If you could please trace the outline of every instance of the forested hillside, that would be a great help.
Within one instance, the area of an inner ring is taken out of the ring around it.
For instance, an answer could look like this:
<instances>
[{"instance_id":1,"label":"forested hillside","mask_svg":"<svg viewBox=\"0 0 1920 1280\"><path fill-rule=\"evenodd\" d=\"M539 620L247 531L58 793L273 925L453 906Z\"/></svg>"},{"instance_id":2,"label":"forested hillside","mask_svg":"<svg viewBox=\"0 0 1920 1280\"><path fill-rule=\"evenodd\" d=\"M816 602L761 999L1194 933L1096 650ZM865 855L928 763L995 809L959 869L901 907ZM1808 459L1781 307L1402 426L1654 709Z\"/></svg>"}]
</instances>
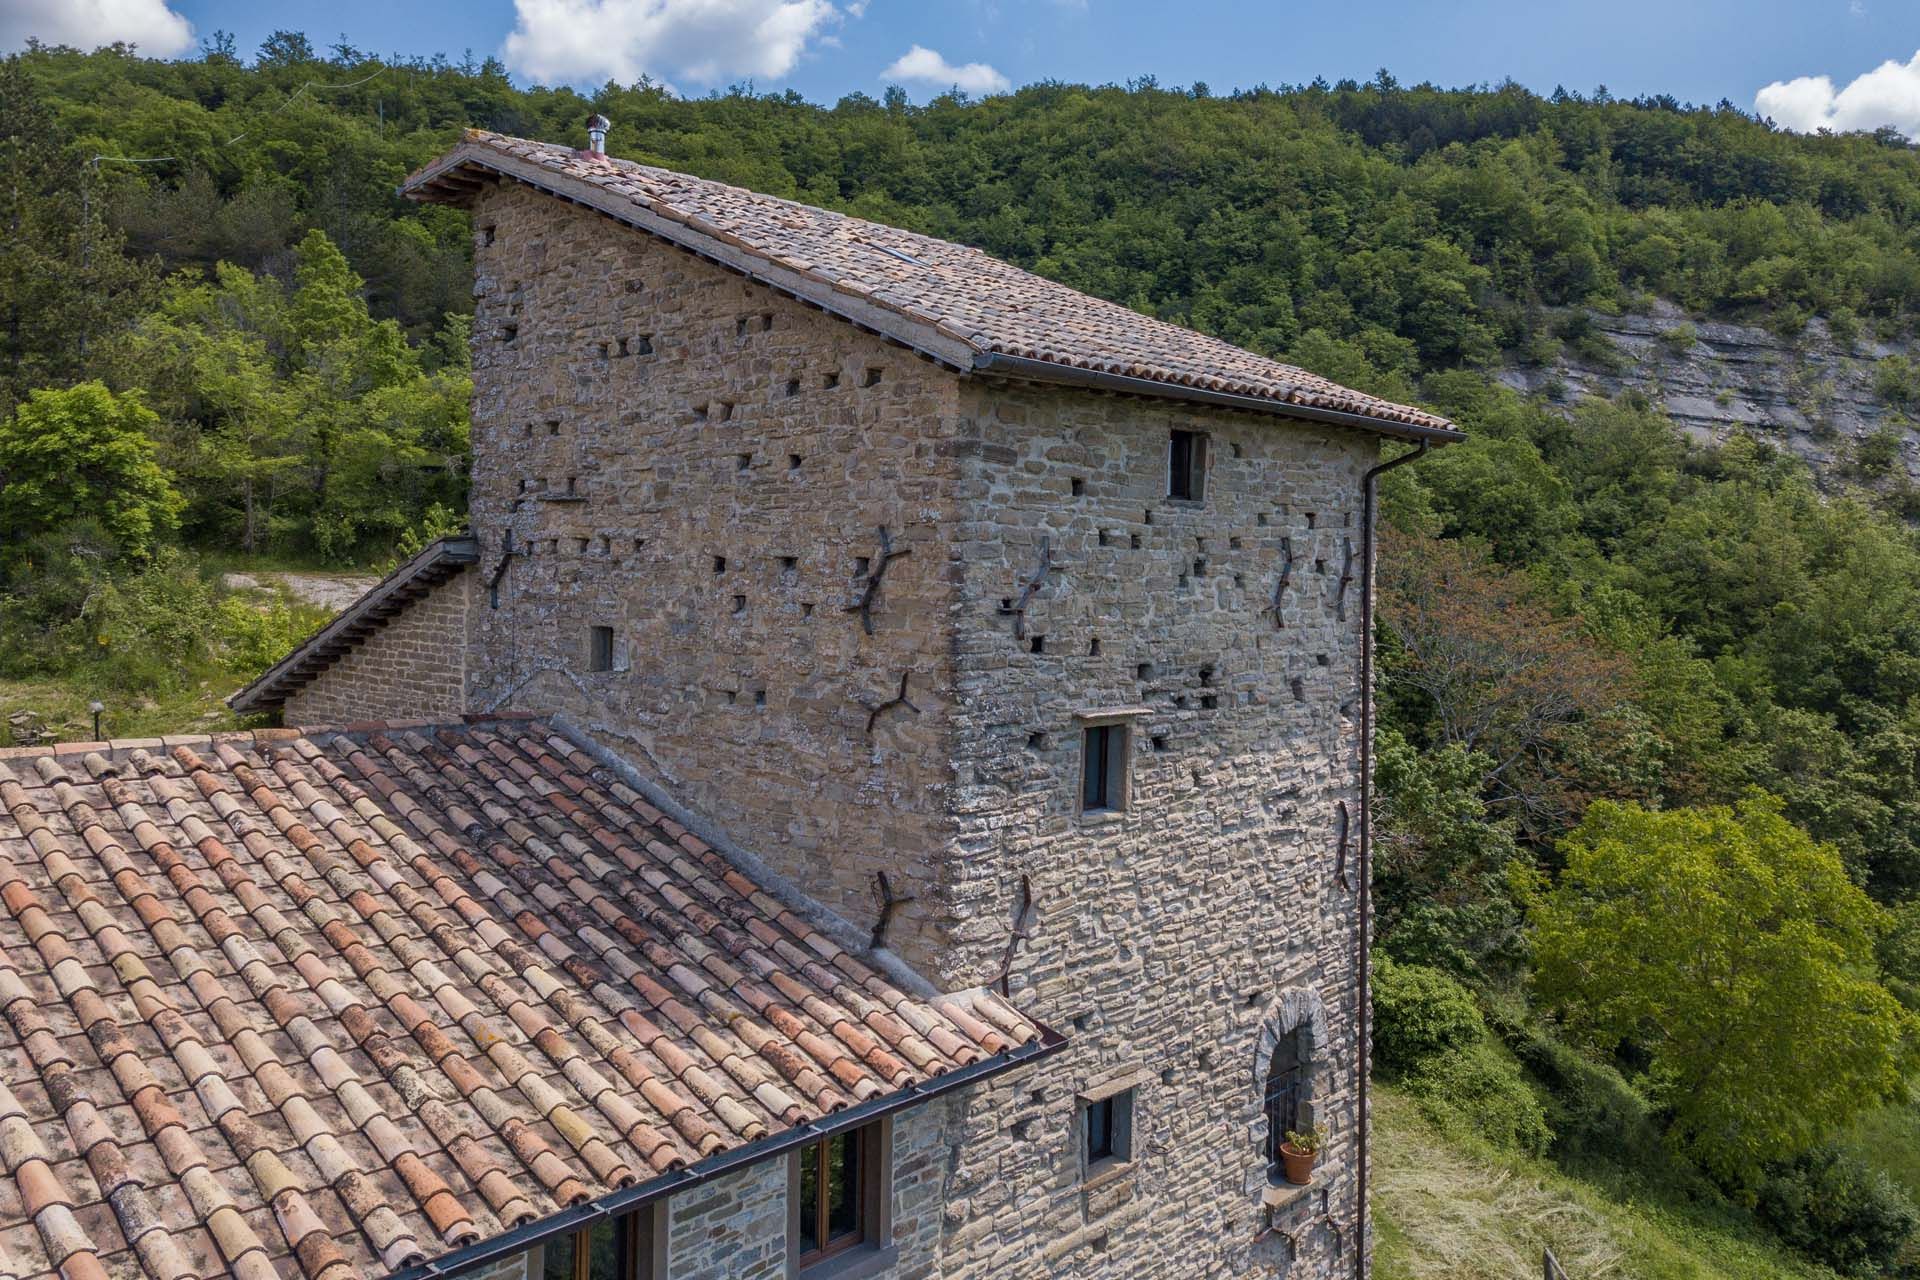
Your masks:
<instances>
[{"instance_id":1,"label":"forested hillside","mask_svg":"<svg viewBox=\"0 0 1920 1280\"><path fill-rule=\"evenodd\" d=\"M1474 438L1391 476L1383 563L1379 1065L1441 1129L1553 1160L1624 1200L1639 1197L1851 1274L1914 1274L1916 1217L1883 1134L1913 1132L1905 1104L1920 1041L1920 543L1905 515L1920 506L1896 457L1920 397L1920 370L1896 354L1873 366L1886 427L1819 479L1763 438L1689 444L1650 387L1609 399L1519 395L1496 379L1577 352L1589 367L1623 363L1591 318L1675 304L1695 318L1766 326L1790 353L1813 322L1843 348L1911 338L1920 306L1920 155L1898 136L1788 136L1729 107L1374 82L1211 93L1204 87L1039 85L985 101L850 97L830 107L745 90L689 101L650 86L518 90L494 62L395 64L282 34L245 60L220 42L188 63L38 48L0 67L0 206L0 675L152 699L181 679L232 684L292 637L293 622L224 600L205 558L375 564L460 521L466 456L468 229L462 213L398 200L396 184L469 126L575 141L590 109L613 118L613 152L965 241L1080 288L1457 418Z\"/></svg>"}]
</instances>

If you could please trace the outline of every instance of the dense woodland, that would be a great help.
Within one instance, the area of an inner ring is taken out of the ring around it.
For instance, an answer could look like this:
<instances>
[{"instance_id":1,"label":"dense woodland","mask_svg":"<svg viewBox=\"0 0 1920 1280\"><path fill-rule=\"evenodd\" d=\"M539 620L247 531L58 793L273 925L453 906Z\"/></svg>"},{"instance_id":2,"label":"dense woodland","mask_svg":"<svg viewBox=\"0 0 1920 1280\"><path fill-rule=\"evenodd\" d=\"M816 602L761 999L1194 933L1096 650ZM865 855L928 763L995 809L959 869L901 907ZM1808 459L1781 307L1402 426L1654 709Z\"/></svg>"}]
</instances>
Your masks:
<instances>
[{"instance_id":1,"label":"dense woodland","mask_svg":"<svg viewBox=\"0 0 1920 1280\"><path fill-rule=\"evenodd\" d=\"M985 100L849 96L831 107L745 89L693 100L644 84L596 92L516 88L494 61L392 63L282 33L248 57L218 37L191 62L37 47L0 65L0 217L0 675L130 691L212 669L232 681L273 657L291 625L223 598L203 560L235 553L302 563L379 563L460 522L466 447L469 232L463 213L400 201L396 184L468 126L573 140L590 109L613 118L612 151L979 245L1070 285L1457 418L1474 438L1392 475L1382 564L1379 1071L1405 1085L1438 1124L1770 1233L1816 1263L1855 1274L1920 1274L1915 1209L1879 1169L1833 1143L1857 1114L1908 1099L1920 1044L1920 549L1889 437L1822 482L1762 439L1689 445L1645 395L1574 405L1521 399L1488 376L1499 363L1546 361L1564 344L1611 358L1584 316L1672 299L1694 314L1762 321L1791 342L1816 318L1842 343L1909 338L1920 310L1920 153L1897 135L1792 136L1734 110L1587 94L1347 83L1244 90L1044 84ZM1882 367L1890 403L1920 403L1920 375L1897 357Z\"/></svg>"}]
</instances>

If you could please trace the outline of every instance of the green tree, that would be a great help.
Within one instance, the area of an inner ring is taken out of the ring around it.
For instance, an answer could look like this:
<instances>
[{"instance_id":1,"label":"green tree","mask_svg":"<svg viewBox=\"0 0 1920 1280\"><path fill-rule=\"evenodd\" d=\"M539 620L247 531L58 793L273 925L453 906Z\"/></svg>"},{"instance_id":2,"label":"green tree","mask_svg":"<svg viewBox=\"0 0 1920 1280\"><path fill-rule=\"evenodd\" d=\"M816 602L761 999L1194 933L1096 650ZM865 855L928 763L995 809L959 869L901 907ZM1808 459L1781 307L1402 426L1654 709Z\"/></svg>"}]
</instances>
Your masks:
<instances>
[{"instance_id":1,"label":"green tree","mask_svg":"<svg viewBox=\"0 0 1920 1280\"><path fill-rule=\"evenodd\" d=\"M151 433L158 420L137 391L116 396L96 380L62 391L35 391L0 427L0 535L13 545L81 518L96 520L126 550L140 555L150 551L158 538L176 526L181 502L155 458Z\"/></svg>"},{"instance_id":2,"label":"green tree","mask_svg":"<svg viewBox=\"0 0 1920 1280\"><path fill-rule=\"evenodd\" d=\"M1723 1178L1751 1184L1765 1163L1797 1153L1856 1114L1898 1093L1915 1062L1916 1021L1877 980L1874 945L1887 926L1887 916L1849 880L1837 854L1785 821L1777 801L1757 794L1735 806L1662 812L1607 802L1596 803L1562 843L1565 870L1532 907L1537 992L1576 1033L1603 1051L1626 1045L1645 1059L1650 1090L1669 1112L1671 1135Z\"/></svg>"}]
</instances>

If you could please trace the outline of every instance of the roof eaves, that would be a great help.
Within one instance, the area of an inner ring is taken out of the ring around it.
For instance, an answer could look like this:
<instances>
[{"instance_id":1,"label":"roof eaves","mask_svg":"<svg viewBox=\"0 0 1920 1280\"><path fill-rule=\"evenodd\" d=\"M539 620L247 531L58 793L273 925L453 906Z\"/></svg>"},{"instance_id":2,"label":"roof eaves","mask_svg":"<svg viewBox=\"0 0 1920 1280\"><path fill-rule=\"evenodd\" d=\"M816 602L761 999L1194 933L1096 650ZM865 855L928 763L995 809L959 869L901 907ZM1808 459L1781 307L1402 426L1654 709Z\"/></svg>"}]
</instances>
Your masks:
<instances>
[{"instance_id":1,"label":"roof eaves","mask_svg":"<svg viewBox=\"0 0 1920 1280\"><path fill-rule=\"evenodd\" d=\"M657 236L732 271L916 351L959 372L967 371L981 351L975 344L957 340L934 323L877 300L869 293L847 289L816 268L802 269L777 260L684 216L672 217L640 204L632 195L524 159L471 139L409 178L399 191L408 198L430 202L439 198L437 186L463 165L475 164Z\"/></svg>"},{"instance_id":2,"label":"roof eaves","mask_svg":"<svg viewBox=\"0 0 1920 1280\"><path fill-rule=\"evenodd\" d=\"M248 713L279 707L292 692L284 686L296 677L321 670L359 643L350 634L384 604L410 599L412 594L443 581L452 571L478 562L478 542L470 533L437 540L376 584L339 614L294 647L285 657L225 700L235 712Z\"/></svg>"},{"instance_id":3,"label":"roof eaves","mask_svg":"<svg viewBox=\"0 0 1920 1280\"><path fill-rule=\"evenodd\" d=\"M1054 1055L1067 1047L1068 1039L1043 1024L1035 1023L1041 1033L1037 1039L827 1116L718 1153L696 1163L394 1273L389 1280L434 1280L466 1274L526 1251L546 1241L637 1210L653 1202L808 1145Z\"/></svg>"},{"instance_id":4,"label":"roof eaves","mask_svg":"<svg viewBox=\"0 0 1920 1280\"><path fill-rule=\"evenodd\" d=\"M1466 433L1452 426L1432 426L1372 415L1299 404L1277 399L1079 367L1041 359L985 351L976 357L970 372L1052 384L1199 403L1360 429L1392 437L1441 445L1467 440Z\"/></svg>"}]
</instances>

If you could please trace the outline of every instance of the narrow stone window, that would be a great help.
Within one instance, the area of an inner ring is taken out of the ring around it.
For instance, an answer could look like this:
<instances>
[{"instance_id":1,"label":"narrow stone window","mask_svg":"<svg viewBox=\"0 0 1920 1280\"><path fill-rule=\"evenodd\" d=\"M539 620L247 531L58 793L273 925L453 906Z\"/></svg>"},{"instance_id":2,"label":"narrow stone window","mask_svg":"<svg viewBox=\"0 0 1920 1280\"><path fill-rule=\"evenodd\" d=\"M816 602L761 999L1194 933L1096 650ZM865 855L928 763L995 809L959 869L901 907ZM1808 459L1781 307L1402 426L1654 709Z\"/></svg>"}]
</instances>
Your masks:
<instances>
[{"instance_id":1,"label":"narrow stone window","mask_svg":"<svg viewBox=\"0 0 1920 1280\"><path fill-rule=\"evenodd\" d=\"M1100 656L1101 650L1101 643L1098 637L1092 637L1089 642L1089 648L1088 652L1090 657L1095 657Z\"/></svg>"},{"instance_id":2,"label":"narrow stone window","mask_svg":"<svg viewBox=\"0 0 1920 1280\"><path fill-rule=\"evenodd\" d=\"M1154 665L1149 662L1138 663L1136 669L1137 680L1146 681L1152 679L1155 673Z\"/></svg>"},{"instance_id":3,"label":"narrow stone window","mask_svg":"<svg viewBox=\"0 0 1920 1280\"><path fill-rule=\"evenodd\" d=\"M1125 723L1087 725L1083 731L1083 758L1081 800L1081 812L1086 814L1124 810L1127 798L1127 764L1129 729Z\"/></svg>"},{"instance_id":4,"label":"narrow stone window","mask_svg":"<svg viewBox=\"0 0 1920 1280\"><path fill-rule=\"evenodd\" d=\"M1045 636L1036 634L1030 638L1029 645L1030 652L1034 654L1045 654Z\"/></svg>"},{"instance_id":5,"label":"narrow stone window","mask_svg":"<svg viewBox=\"0 0 1920 1280\"><path fill-rule=\"evenodd\" d=\"M1070 481L1070 494L1075 497L1083 496L1085 492L1085 480L1079 477L1073 477Z\"/></svg>"},{"instance_id":6,"label":"narrow stone window","mask_svg":"<svg viewBox=\"0 0 1920 1280\"><path fill-rule=\"evenodd\" d=\"M1310 531L1316 527L1317 517L1316 513L1312 512L1305 513L1306 526Z\"/></svg>"},{"instance_id":7,"label":"narrow stone window","mask_svg":"<svg viewBox=\"0 0 1920 1280\"><path fill-rule=\"evenodd\" d=\"M889 1245L889 1124L879 1121L803 1146L789 1158L789 1250L787 1276L796 1277L837 1272L839 1260L860 1251L877 1252Z\"/></svg>"},{"instance_id":8,"label":"narrow stone window","mask_svg":"<svg viewBox=\"0 0 1920 1280\"><path fill-rule=\"evenodd\" d=\"M1167 493L1170 500L1203 501L1206 463L1206 435L1196 432L1173 430L1170 434Z\"/></svg>"},{"instance_id":9,"label":"narrow stone window","mask_svg":"<svg viewBox=\"0 0 1920 1280\"><path fill-rule=\"evenodd\" d=\"M762 332L770 332L774 326L774 317L772 313L763 313L760 317L760 328Z\"/></svg>"},{"instance_id":10,"label":"narrow stone window","mask_svg":"<svg viewBox=\"0 0 1920 1280\"><path fill-rule=\"evenodd\" d=\"M1097 1097L1083 1097L1079 1107L1079 1132L1083 1177L1092 1178L1129 1164L1132 1158L1135 1099L1136 1090L1128 1086Z\"/></svg>"},{"instance_id":11,"label":"narrow stone window","mask_svg":"<svg viewBox=\"0 0 1920 1280\"><path fill-rule=\"evenodd\" d=\"M736 616L744 615L747 608L747 597L743 594L733 595L731 612Z\"/></svg>"},{"instance_id":12,"label":"narrow stone window","mask_svg":"<svg viewBox=\"0 0 1920 1280\"><path fill-rule=\"evenodd\" d=\"M736 338L743 338L748 335L749 325L749 317L739 317L736 321Z\"/></svg>"},{"instance_id":13,"label":"narrow stone window","mask_svg":"<svg viewBox=\"0 0 1920 1280\"><path fill-rule=\"evenodd\" d=\"M865 370L861 385L865 388L870 388L879 385L883 377L883 370L878 367L870 367Z\"/></svg>"},{"instance_id":14,"label":"narrow stone window","mask_svg":"<svg viewBox=\"0 0 1920 1280\"><path fill-rule=\"evenodd\" d=\"M716 574L722 574L726 571L727 561L725 556L717 555L712 558L712 571Z\"/></svg>"},{"instance_id":15,"label":"narrow stone window","mask_svg":"<svg viewBox=\"0 0 1920 1280\"><path fill-rule=\"evenodd\" d=\"M1130 534L1130 547L1134 550L1138 550L1142 548L1142 537L1139 533Z\"/></svg>"},{"instance_id":16,"label":"narrow stone window","mask_svg":"<svg viewBox=\"0 0 1920 1280\"><path fill-rule=\"evenodd\" d=\"M610 626L595 625L589 628L588 669L593 672L606 672L613 670L614 660L614 640L613 631Z\"/></svg>"},{"instance_id":17,"label":"narrow stone window","mask_svg":"<svg viewBox=\"0 0 1920 1280\"><path fill-rule=\"evenodd\" d=\"M797 378L789 378L785 385L785 392L786 396L791 397L797 396L800 392L801 388L801 381Z\"/></svg>"},{"instance_id":18,"label":"narrow stone window","mask_svg":"<svg viewBox=\"0 0 1920 1280\"><path fill-rule=\"evenodd\" d=\"M829 372L824 375L822 382L823 389L834 389L838 387L840 378L839 372Z\"/></svg>"}]
</instances>

